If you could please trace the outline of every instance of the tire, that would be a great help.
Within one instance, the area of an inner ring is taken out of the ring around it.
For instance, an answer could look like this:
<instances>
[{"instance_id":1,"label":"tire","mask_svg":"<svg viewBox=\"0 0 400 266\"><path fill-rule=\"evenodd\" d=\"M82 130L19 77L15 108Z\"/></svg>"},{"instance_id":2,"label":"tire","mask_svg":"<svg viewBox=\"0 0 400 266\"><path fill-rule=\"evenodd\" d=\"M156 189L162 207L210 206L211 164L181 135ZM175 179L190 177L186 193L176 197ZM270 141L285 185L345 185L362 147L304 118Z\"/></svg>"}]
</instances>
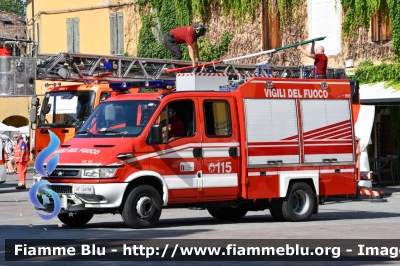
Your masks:
<instances>
[{"instance_id":1,"label":"tire","mask_svg":"<svg viewBox=\"0 0 400 266\"><path fill-rule=\"evenodd\" d=\"M223 218L219 213L219 209L213 209L207 208L208 211L211 215L212 216L215 218L219 219L223 219Z\"/></svg>"},{"instance_id":2,"label":"tire","mask_svg":"<svg viewBox=\"0 0 400 266\"><path fill-rule=\"evenodd\" d=\"M93 218L94 214L88 211L80 211L73 213L74 212L69 212L57 214L60 221L67 225L72 226L80 226L84 225L90 221ZM72 213L73 215L70 214Z\"/></svg>"},{"instance_id":3,"label":"tire","mask_svg":"<svg viewBox=\"0 0 400 266\"><path fill-rule=\"evenodd\" d=\"M161 197L157 190L153 187L148 185L140 185L140 186L133 188L129 193L126 199L122 212L122 217L125 223L128 227L136 229L147 228L155 225L158 221L161 215L162 207L162 202Z\"/></svg>"},{"instance_id":4,"label":"tire","mask_svg":"<svg viewBox=\"0 0 400 266\"><path fill-rule=\"evenodd\" d=\"M296 222L307 221L311 216L315 207L316 201L315 196L312 190L308 184L301 182L297 183L294 183L291 187L288 195L284 201L283 199L282 206L282 212L284 217L287 221Z\"/></svg>"},{"instance_id":5,"label":"tire","mask_svg":"<svg viewBox=\"0 0 400 266\"><path fill-rule=\"evenodd\" d=\"M208 212L214 217L220 219L240 219L244 217L248 211L245 207L239 205L239 206L232 208L234 207L229 207L217 209L208 209Z\"/></svg>"},{"instance_id":6,"label":"tire","mask_svg":"<svg viewBox=\"0 0 400 266\"><path fill-rule=\"evenodd\" d=\"M272 199L270 203L270 205L269 209L272 216L275 220L281 222L286 221L285 217L283 215L282 205L283 201L282 199Z\"/></svg>"}]
</instances>

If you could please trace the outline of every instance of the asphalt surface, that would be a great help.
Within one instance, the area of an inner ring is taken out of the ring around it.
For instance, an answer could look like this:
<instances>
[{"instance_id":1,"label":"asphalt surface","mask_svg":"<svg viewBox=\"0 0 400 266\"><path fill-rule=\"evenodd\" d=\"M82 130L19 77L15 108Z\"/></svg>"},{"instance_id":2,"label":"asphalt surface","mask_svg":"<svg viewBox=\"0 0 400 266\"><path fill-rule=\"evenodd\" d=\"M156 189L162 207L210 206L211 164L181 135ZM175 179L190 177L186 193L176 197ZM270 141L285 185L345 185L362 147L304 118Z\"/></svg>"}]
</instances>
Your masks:
<instances>
[{"instance_id":1,"label":"asphalt surface","mask_svg":"<svg viewBox=\"0 0 400 266\"><path fill-rule=\"evenodd\" d=\"M281 239L285 240L296 239L313 239L317 240L332 239L398 239L400 234L400 186L385 188L385 202L379 201L340 199L327 202L319 207L320 213L312 216L310 221L301 223L287 223L276 222L271 216L268 210L257 212L249 212L241 221L223 221L212 218L206 210L172 209L164 209L159 222L154 228L137 230L129 229L123 222L119 214L114 215L110 214L96 215L87 225L80 227L70 227L63 224L56 218L49 220L43 220L37 216L28 195L29 188L33 183L33 173L27 173L27 190L15 190L18 180L17 175L7 175L7 181L0 185L0 265L27 265L23 262L11 262L5 261L4 251L5 247L5 239L138 239L187 239L195 241L199 239ZM400 265L400 260L395 261L375 262L362 261L358 262L345 262L346 265L380 265L385 264ZM193 261L188 263L195 265L243 265L243 262L209 262ZM309 265L315 263L303 262L276 261L267 263L273 265ZM145 265L178 265L182 262L139 262ZM74 262L36 262L41 265L69 265ZM91 265L108 264L112 262L97 262L83 261L78 264ZM335 265L343 265L343 262L318 262L314 264ZM131 265L133 262L113 262L117 265ZM267 262L246 262L246 264L259 264L265 265Z\"/></svg>"}]
</instances>

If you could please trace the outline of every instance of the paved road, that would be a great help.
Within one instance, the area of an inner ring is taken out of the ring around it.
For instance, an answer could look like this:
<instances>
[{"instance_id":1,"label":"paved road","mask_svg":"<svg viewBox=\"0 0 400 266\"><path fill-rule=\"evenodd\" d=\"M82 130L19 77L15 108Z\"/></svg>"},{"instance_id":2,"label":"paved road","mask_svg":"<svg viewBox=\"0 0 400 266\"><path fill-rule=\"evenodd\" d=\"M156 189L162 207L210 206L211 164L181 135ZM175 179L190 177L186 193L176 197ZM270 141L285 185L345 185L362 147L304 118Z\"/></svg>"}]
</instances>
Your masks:
<instances>
[{"instance_id":1,"label":"paved road","mask_svg":"<svg viewBox=\"0 0 400 266\"><path fill-rule=\"evenodd\" d=\"M8 175L7 183L0 184L0 234L1 238L0 247L0 266L4 260L4 239L55 239L59 238L70 239L100 238L105 239L117 238L122 239L396 239L400 234L400 187L391 187L386 189L385 198L388 202L378 202L347 200L328 202L320 206L320 214L312 216L310 222L296 223L283 223L275 222L267 210L259 212L250 212L239 222L217 220L210 216L206 210L170 209L165 209L157 226L150 229L134 230L127 228L119 214L115 215L108 214L96 215L86 226L77 228L62 225L57 218L48 221L40 219L35 212L28 196L28 190L15 190L18 181L16 175ZM32 184L32 174L28 174L27 182L29 188ZM347 265L367 265L365 262ZM280 265L285 262L276 262Z\"/></svg>"}]
</instances>

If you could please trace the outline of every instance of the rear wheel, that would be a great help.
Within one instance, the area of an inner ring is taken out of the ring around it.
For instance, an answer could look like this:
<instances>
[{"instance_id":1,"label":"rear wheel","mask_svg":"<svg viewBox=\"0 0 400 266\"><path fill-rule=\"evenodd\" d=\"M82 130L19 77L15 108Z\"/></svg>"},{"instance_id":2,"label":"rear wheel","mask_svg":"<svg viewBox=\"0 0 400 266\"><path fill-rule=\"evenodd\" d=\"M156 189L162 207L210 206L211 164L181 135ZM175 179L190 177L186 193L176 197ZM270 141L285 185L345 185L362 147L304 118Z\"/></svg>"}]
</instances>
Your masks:
<instances>
[{"instance_id":1,"label":"rear wheel","mask_svg":"<svg viewBox=\"0 0 400 266\"><path fill-rule=\"evenodd\" d=\"M272 216L276 221L280 221L281 222L286 221L286 220L283 215L282 209L282 205L283 201L282 199L272 199L270 203L269 209Z\"/></svg>"},{"instance_id":2,"label":"rear wheel","mask_svg":"<svg viewBox=\"0 0 400 266\"><path fill-rule=\"evenodd\" d=\"M208 209L208 212L214 217L220 219L239 219L243 218L246 214L248 210L244 207L239 205L240 206L234 207L228 207L217 209Z\"/></svg>"},{"instance_id":3,"label":"rear wheel","mask_svg":"<svg viewBox=\"0 0 400 266\"><path fill-rule=\"evenodd\" d=\"M156 224L160 218L162 206L162 201L160 195L156 189L151 186L147 185L140 185L140 186L133 188L129 193L126 199L123 209L122 213L122 217L126 225L131 228L137 228L137 229L150 227Z\"/></svg>"},{"instance_id":4,"label":"rear wheel","mask_svg":"<svg viewBox=\"0 0 400 266\"><path fill-rule=\"evenodd\" d=\"M316 201L315 195L314 195L313 191L308 184L301 182L297 183L294 183L291 187L290 191L286 199L282 204L282 211L284 218L288 221L298 222L299 221L307 221L311 216L315 207Z\"/></svg>"},{"instance_id":5,"label":"rear wheel","mask_svg":"<svg viewBox=\"0 0 400 266\"><path fill-rule=\"evenodd\" d=\"M207 209L210 214L215 218L219 219L223 219L223 217L219 214L219 210L217 209L211 209L209 208Z\"/></svg>"},{"instance_id":6,"label":"rear wheel","mask_svg":"<svg viewBox=\"0 0 400 266\"><path fill-rule=\"evenodd\" d=\"M86 211L80 211L76 212L70 212L57 214L60 221L67 225L72 226L80 226L84 225L90 221L94 215L93 213Z\"/></svg>"}]
</instances>

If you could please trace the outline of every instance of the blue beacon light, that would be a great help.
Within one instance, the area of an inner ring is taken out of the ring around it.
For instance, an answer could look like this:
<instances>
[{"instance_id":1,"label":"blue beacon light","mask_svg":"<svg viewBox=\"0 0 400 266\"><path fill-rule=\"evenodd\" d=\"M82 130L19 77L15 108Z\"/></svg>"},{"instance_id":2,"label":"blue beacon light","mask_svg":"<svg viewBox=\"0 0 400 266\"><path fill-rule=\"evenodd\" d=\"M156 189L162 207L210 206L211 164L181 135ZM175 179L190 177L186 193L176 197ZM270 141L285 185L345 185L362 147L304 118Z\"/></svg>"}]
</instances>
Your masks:
<instances>
[{"instance_id":1,"label":"blue beacon light","mask_svg":"<svg viewBox=\"0 0 400 266\"><path fill-rule=\"evenodd\" d=\"M109 83L109 87L115 91L121 91L136 87L139 88L160 88L175 87L175 81L169 80L149 80L145 81L140 81L120 82L113 82Z\"/></svg>"}]
</instances>

